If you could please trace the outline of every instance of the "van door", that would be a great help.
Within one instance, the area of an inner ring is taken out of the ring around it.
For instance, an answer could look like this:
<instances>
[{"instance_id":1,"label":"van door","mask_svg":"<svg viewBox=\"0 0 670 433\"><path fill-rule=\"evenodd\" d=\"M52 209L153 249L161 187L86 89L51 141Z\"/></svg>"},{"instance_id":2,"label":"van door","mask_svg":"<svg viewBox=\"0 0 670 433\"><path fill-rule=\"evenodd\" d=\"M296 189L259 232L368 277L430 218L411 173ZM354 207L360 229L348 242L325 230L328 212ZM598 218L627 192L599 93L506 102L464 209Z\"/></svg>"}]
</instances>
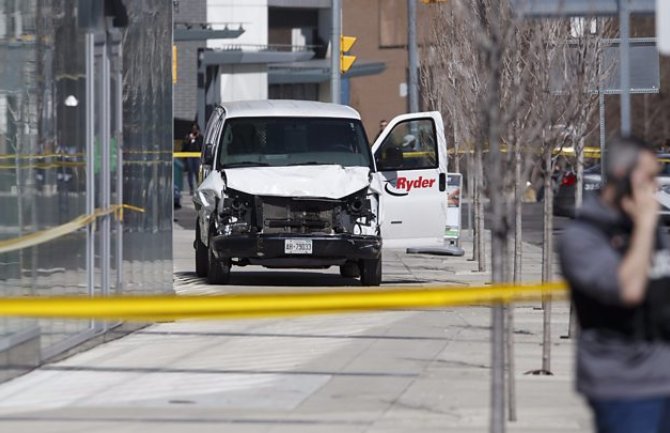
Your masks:
<instances>
[{"instance_id":1,"label":"van door","mask_svg":"<svg viewBox=\"0 0 670 433\"><path fill-rule=\"evenodd\" d=\"M376 140L372 147L376 168L375 177L382 189L382 198L381 233L385 247L398 248L442 245L444 237L447 211L446 181L447 165L447 151L442 118L439 112L425 112L398 116L394 118Z\"/></svg>"}]
</instances>

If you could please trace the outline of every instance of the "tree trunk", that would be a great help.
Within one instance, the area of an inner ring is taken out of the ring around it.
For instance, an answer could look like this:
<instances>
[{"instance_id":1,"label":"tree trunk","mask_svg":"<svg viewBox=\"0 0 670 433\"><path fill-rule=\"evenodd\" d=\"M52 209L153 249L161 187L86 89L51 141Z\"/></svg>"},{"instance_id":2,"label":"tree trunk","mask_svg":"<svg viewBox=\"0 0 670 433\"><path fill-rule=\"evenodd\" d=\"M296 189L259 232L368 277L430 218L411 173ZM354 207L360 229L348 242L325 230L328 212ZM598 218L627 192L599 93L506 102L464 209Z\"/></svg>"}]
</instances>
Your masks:
<instances>
[{"instance_id":1,"label":"tree trunk","mask_svg":"<svg viewBox=\"0 0 670 433\"><path fill-rule=\"evenodd\" d=\"M485 229L485 222L483 198L483 154L481 144L477 144L475 148L475 156L474 160L475 170L474 197L474 209L475 231L475 259L478 264L478 272L486 272Z\"/></svg>"},{"instance_id":2,"label":"tree trunk","mask_svg":"<svg viewBox=\"0 0 670 433\"><path fill-rule=\"evenodd\" d=\"M545 191L544 196L544 220L543 243L542 283L549 282L552 277L553 243L553 187L552 174L553 170L552 161L552 149L545 146L545 162L546 172L544 182ZM542 302L543 310L543 327L542 374L551 374L551 301L545 297Z\"/></svg>"},{"instance_id":3,"label":"tree trunk","mask_svg":"<svg viewBox=\"0 0 670 433\"><path fill-rule=\"evenodd\" d=\"M574 208L576 213L580 209L583 203L584 179L583 180L584 168L584 138L580 138L579 143L576 147L576 167L575 204ZM567 338L572 338L575 332L576 326L576 320L573 302L570 302L568 331Z\"/></svg>"},{"instance_id":4,"label":"tree trunk","mask_svg":"<svg viewBox=\"0 0 670 433\"><path fill-rule=\"evenodd\" d=\"M501 140L501 98L502 50L500 21L500 3L492 2L488 14L484 0L479 1L480 18L484 29L490 27L489 45L484 48L485 66L489 72L484 116L487 136L490 150L489 159L489 168L487 172L489 196L492 216L491 227L491 275L493 284L505 283L505 278L509 276L505 269L509 228L508 217L505 211L505 187L500 146ZM505 312L502 303L492 306L491 325L491 415L490 433L505 433ZM483 211L479 216L483 229ZM480 177L483 183L483 172Z\"/></svg>"},{"instance_id":5,"label":"tree trunk","mask_svg":"<svg viewBox=\"0 0 670 433\"><path fill-rule=\"evenodd\" d=\"M582 137L579 144L576 149L576 179L575 202L575 211L582 207L583 202L584 178L584 140Z\"/></svg>"},{"instance_id":6,"label":"tree trunk","mask_svg":"<svg viewBox=\"0 0 670 433\"><path fill-rule=\"evenodd\" d=\"M524 180L522 177L522 158L519 140L515 140L514 151L514 187L514 207L513 211L514 219L513 266L512 280L516 285L522 281L522 259L523 255L522 224L522 199L525 188ZM508 395L508 421L517 421L516 392L514 348L514 304L510 304L507 309L507 355L508 375L507 379Z\"/></svg>"},{"instance_id":7,"label":"tree trunk","mask_svg":"<svg viewBox=\"0 0 670 433\"><path fill-rule=\"evenodd\" d=\"M453 122L454 146L454 163L453 167L454 173L460 173L460 130L458 124L458 122L455 118Z\"/></svg>"},{"instance_id":8,"label":"tree trunk","mask_svg":"<svg viewBox=\"0 0 670 433\"><path fill-rule=\"evenodd\" d=\"M467 179L468 209L467 215L468 221L468 227L473 244L472 261L477 260L477 252L478 246L475 237L475 233L476 231L473 217L474 197L475 172L474 165L473 156L469 149L468 150L466 159L467 167Z\"/></svg>"}]
</instances>

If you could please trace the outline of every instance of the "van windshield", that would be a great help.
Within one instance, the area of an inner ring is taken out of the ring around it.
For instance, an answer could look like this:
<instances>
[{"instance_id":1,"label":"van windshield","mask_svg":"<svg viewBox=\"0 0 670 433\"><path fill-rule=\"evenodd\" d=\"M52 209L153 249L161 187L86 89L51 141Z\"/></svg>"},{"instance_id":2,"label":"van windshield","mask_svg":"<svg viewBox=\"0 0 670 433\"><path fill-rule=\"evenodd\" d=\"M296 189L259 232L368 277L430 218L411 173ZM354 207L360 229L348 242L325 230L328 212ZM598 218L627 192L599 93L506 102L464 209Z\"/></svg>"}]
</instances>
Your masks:
<instances>
[{"instance_id":1,"label":"van windshield","mask_svg":"<svg viewBox=\"0 0 670 433\"><path fill-rule=\"evenodd\" d=\"M251 167L260 166L337 165L348 167L373 167L369 145L360 121L355 119L331 118L303 118L269 117L267 118L235 118L226 120L223 132L220 139L218 156L219 168Z\"/></svg>"}]
</instances>

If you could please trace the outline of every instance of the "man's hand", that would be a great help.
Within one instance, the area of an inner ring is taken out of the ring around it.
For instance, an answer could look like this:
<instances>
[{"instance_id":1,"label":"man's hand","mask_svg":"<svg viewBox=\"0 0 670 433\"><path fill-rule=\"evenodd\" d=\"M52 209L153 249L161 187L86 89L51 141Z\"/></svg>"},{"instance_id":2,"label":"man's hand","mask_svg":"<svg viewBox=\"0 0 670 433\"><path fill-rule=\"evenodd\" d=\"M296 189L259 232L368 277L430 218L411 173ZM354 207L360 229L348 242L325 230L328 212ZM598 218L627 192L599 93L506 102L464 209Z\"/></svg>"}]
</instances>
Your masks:
<instances>
[{"instance_id":1,"label":"man's hand","mask_svg":"<svg viewBox=\"0 0 670 433\"><path fill-rule=\"evenodd\" d=\"M656 226L658 218L659 207L659 203L656 198L656 194L658 186L655 179L650 179L643 174L640 170L636 170L632 173L631 180L631 195L623 198L621 204L622 208L631 219L636 227L645 228L652 228Z\"/></svg>"},{"instance_id":2,"label":"man's hand","mask_svg":"<svg viewBox=\"0 0 670 433\"><path fill-rule=\"evenodd\" d=\"M621 207L627 213L632 220L634 225L629 248L618 270L621 300L625 304L631 306L639 305L644 299L648 282L648 276L655 239L655 235L658 217L659 204L656 199L657 185L655 178L656 172L651 170L643 171L639 166L633 172L631 178L631 196L622 198Z\"/></svg>"}]
</instances>

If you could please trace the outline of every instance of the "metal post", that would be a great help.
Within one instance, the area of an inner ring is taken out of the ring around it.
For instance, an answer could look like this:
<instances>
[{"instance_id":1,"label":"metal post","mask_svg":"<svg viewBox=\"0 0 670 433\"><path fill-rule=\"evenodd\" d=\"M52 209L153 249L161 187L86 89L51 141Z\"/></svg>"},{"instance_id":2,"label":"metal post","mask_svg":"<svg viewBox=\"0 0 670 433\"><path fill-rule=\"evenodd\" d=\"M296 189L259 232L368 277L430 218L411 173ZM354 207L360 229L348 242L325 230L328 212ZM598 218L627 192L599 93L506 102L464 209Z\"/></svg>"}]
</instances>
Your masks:
<instances>
[{"instance_id":1,"label":"metal post","mask_svg":"<svg viewBox=\"0 0 670 433\"><path fill-rule=\"evenodd\" d=\"M620 53L620 70L622 94L621 95L621 134L625 137L631 135L631 107L630 84L630 19L629 0L619 0L620 40L621 38Z\"/></svg>"},{"instance_id":2,"label":"metal post","mask_svg":"<svg viewBox=\"0 0 670 433\"><path fill-rule=\"evenodd\" d=\"M408 90L408 108L410 113L419 112L418 101L418 57L417 53L416 16L416 0L407 0L408 20Z\"/></svg>"},{"instance_id":3,"label":"metal post","mask_svg":"<svg viewBox=\"0 0 670 433\"><path fill-rule=\"evenodd\" d=\"M606 116L605 96L601 89L599 92L599 114L600 136L600 148L601 180L604 184L605 178L605 163L606 141L606 121L605 114Z\"/></svg>"},{"instance_id":4,"label":"metal post","mask_svg":"<svg viewBox=\"0 0 670 433\"><path fill-rule=\"evenodd\" d=\"M101 93L101 99L98 105L99 109L100 129L101 159L100 174L100 205L102 209L106 209L110 207L111 203L110 190L111 183L110 168L110 114L109 110L110 96L110 68L108 50L108 46L106 42L106 34L102 34L103 41L100 47L100 61L101 73L100 77ZM101 280L101 291L104 296L109 295L110 277L110 263L111 249L110 244L111 240L110 231L110 216L106 215L101 218L101 250L100 254Z\"/></svg>"},{"instance_id":5,"label":"metal post","mask_svg":"<svg viewBox=\"0 0 670 433\"><path fill-rule=\"evenodd\" d=\"M341 10L341 0L332 0L332 21L331 44L331 103L339 104L341 100L340 52L341 24L342 11Z\"/></svg>"},{"instance_id":6,"label":"metal post","mask_svg":"<svg viewBox=\"0 0 670 433\"><path fill-rule=\"evenodd\" d=\"M122 46L120 38L115 45L115 49L114 73L116 77L115 100L114 106L116 110L114 132L116 139L117 148L116 155L117 164L116 191L117 205L122 207L123 201L123 83L122 54ZM115 224L116 238L116 265L117 279L116 290L117 294L122 294L124 285L123 258L123 218L117 218ZM120 215L123 215L123 209L120 209Z\"/></svg>"},{"instance_id":7,"label":"metal post","mask_svg":"<svg viewBox=\"0 0 670 433\"><path fill-rule=\"evenodd\" d=\"M196 96L197 106L197 122L201 131L205 131L205 126L207 121L206 116L206 73L207 67L204 63L203 58L204 56L203 49L198 49L198 61L197 84ZM207 145L211 143L203 143Z\"/></svg>"},{"instance_id":8,"label":"metal post","mask_svg":"<svg viewBox=\"0 0 670 433\"><path fill-rule=\"evenodd\" d=\"M93 32L87 32L85 36L86 101L86 113L85 117L86 129L86 213L90 215L95 211L95 181L94 170L95 148L94 142L95 138L94 124L95 108L95 62L94 58L95 42L95 38ZM86 240L86 279L88 295L93 297L95 288L95 229L94 224L87 225Z\"/></svg>"}]
</instances>

